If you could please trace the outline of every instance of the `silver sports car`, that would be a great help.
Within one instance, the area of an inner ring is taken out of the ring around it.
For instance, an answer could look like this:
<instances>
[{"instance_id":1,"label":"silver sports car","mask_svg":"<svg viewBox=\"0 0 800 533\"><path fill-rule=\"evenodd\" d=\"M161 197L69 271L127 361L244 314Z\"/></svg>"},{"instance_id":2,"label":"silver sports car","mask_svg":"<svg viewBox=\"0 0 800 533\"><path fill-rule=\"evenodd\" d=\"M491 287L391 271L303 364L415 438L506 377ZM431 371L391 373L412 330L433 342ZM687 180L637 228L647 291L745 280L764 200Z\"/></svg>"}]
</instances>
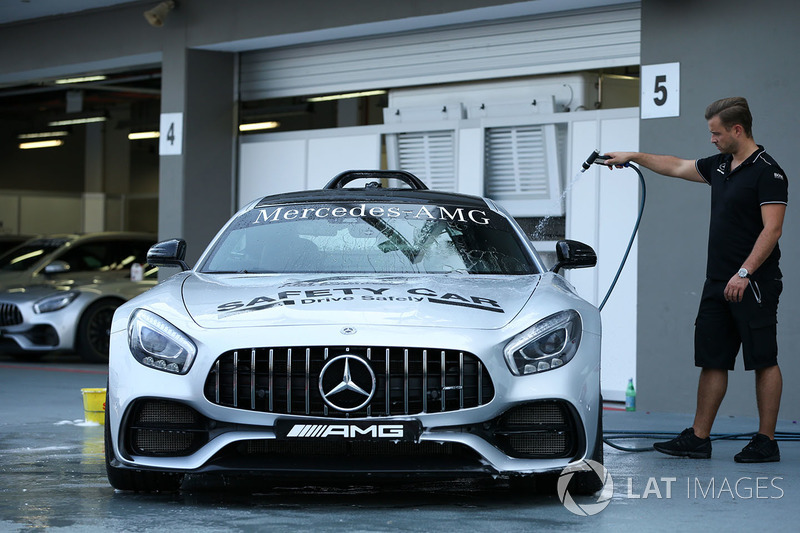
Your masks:
<instances>
[{"instance_id":1,"label":"silver sports car","mask_svg":"<svg viewBox=\"0 0 800 533\"><path fill-rule=\"evenodd\" d=\"M148 253L148 263L185 269L116 310L111 329L106 432L106 466L111 485L121 490L176 490L186 473L258 473L275 478L299 476L301 480L359 476L499 477L522 481L551 480L568 465L586 459L602 461L600 374L601 323L598 309L580 298L558 270L595 265L596 257L590 248L572 240L557 243L559 263L549 272L516 222L491 199L428 190L414 175L395 171L350 171L337 176L322 190L275 195L254 201L236 213L215 237L192 270L184 262L185 242L177 239L156 244ZM582 491L599 489L595 474L574 477ZM368 181L364 187L345 186L362 177Z\"/></svg>"},{"instance_id":2,"label":"silver sports car","mask_svg":"<svg viewBox=\"0 0 800 533\"><path fill-rule=\"evenodd\" d=\"M32 359L54 350L77 350L86 362L105 363L108 358L108 334L113 313L120 304L155 285L155 269L147 268L142 273L151 272L149 281L131 281L131 267L145 263L147 250L157 241L154 235L136 232L100 232L83 234L61 234L33 238L0 256L0 350L21 359Z\"/></svg>"},{"instance_id":3,"label":"silver sports car","mask_svg":"<svg viewBox=\"0 0 800 533\"><path fill-rule=\"evenodd\" d=\"M40 284L92 283L107 279L118 278L120 273L129 271L132 264L145 262L146 251L156 240L153 234L134 232L97 232L99 233L49 235L31 239L0 256L0 290Z\"/></svg>"},{"instance_id":4,"label":"silver sports car","mask_svg":"<svg viewBox=\"0 0 800 533\"><path fill-rule=\"evenodd\" d=\"M74 283L63 285L33 285L0 292L0 350L11 353L15 358L22 360L32 360L52 351L75 351L86 363L107 363L110 324L114 311L124 302L152 288L157 282L157 269L142 265L142 280L132 281L127 270L116 275L117 279L109 278L91 283Z\"/></svg>"}]
</instances>

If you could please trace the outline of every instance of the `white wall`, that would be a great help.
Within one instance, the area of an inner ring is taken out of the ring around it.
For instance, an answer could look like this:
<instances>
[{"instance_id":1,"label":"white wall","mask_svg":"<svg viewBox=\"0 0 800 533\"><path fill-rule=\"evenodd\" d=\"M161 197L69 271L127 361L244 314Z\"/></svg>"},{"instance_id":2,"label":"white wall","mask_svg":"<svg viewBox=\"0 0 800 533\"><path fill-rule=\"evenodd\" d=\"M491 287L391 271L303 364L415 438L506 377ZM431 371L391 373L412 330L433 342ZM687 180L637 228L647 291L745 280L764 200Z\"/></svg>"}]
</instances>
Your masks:
<instances>
[{"instance_id":1,"label":"white wall","mask_svg":"<svg viewBox=\"0 0 800 533\"><path fill-rule=\"evenodd\" d=\"M0 221L2 225L0 233L19 234L28 234L69 233L80 232L84 230L84 200L80 194L48 194L8 192L0 195Z\"/></svg>"},{"instance_id":2,"label":"white wall","mask_svg":"<svg viewBox=\"0 0 800 533\"><path fill-rule=\"evenodd\" d=\"M592 246L598 254L597 268L571 271L567 275L582 296L596 305L600 305L608 290L621 262L637 217L639 202L639 179L632 169L610 170L594 165L584 173L580 173L581 164L595 148L599 148L601 152L616 150L638 151L638 108L586 112L572 123L569 177L573 176L572 183L567 185L567 238L578 240ZM605 400L624 401L624 393L629 377L636 382L637 262L638 239L633 245L623 271L601 314L603 323L602 362L602 387Z\"/></svg>"},{"instance_id":3,"label":"white wall","mask_svg":"<svg viewBox=\"0 0 800 533\"><path fill-rule=\"evenodd\" d=\"M242 143L240 153L240 169L238 203L239 208L255 198L271 194L323 187L333 177L346 170L370 169L380 169L381 136L377 133L347 134L346 130L362 130L362 128L340 129L334 130L314 130L289 134L277 134L268 142Z\"/></svg>"}]
</instances>

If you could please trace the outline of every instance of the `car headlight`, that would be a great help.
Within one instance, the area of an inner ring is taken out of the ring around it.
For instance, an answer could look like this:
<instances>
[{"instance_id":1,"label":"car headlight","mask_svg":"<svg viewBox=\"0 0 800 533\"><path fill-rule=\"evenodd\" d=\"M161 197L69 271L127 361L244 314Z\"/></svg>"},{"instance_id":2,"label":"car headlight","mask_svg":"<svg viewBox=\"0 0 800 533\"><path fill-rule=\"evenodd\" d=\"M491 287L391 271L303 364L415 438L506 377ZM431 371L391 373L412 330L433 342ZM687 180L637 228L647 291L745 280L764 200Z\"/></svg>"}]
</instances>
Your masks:
<instances>
[{"instance_id":1,"label":"car headlight","mask_svg":"<svg viewBox=\"0 0 800 533\"><path fill-rule=\"evenodd\" d=\"M177 374L185 374L192 365L197 349L193 342L182 332L168 322L152 312L142 309L137 309L131 316L128 327L129 347L134 358L143 365L159 370Z\"/></svg>"},{"instance_id":2,"label":"car headlight","mask_svg":"<svg viewBox=\"0 0 800 533\"><path fill-rule=\"evenodd\" d=\"M43 298L35 302L33 306L34 311L38 314L46 313L56 311L64 308L74 301L80 294L78 291L66 291Z\"/></svg>"},{"instance_id":3,"label":"car headlight","mask_svg":"<svg viewBox=\"0 0 800 533\"><path fill-rule=\"evenodd\" d=\"M582 322L579 314L574 310L567 310L549 316L541 320L517 336L505 347L504 353L508 366L514 375L525 375L543 372L559 367L569 362L574 356L578 349L580 343L582 330Z\"/></svg>"}]
</instances>

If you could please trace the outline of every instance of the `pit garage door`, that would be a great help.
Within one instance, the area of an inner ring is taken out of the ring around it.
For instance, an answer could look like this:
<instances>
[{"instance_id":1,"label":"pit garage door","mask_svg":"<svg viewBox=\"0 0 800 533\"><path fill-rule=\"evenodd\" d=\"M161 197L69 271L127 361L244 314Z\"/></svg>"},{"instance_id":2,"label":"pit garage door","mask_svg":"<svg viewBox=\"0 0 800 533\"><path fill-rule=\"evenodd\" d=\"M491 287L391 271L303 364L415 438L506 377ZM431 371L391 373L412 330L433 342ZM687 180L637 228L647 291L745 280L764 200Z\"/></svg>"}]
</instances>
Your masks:
<instances>
[{"instance_id":1,"label":"pit garage door","mask_svg":"<svg viewBox=\"0 0 800 533\"><path fill-rule=\"evenodd\" d=\"M640 64L640 11L639 2L596 9L579 10L377 36L247 52L242 54L240 69L240 98L245 101L271 98L379 88L387 89L399 87L568 72Z\"/></svg>"}]
</instances>

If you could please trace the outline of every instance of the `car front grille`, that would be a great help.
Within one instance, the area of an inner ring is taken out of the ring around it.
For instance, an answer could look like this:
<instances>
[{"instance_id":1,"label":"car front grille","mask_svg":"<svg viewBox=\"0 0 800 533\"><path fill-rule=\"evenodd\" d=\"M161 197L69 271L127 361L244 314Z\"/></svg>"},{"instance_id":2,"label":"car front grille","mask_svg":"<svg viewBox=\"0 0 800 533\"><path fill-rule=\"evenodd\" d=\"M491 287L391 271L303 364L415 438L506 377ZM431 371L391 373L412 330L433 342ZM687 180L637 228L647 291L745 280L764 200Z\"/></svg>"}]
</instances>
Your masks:
<instances>
[{"instance_id":1,"label":"car front grille","mask_svg":"<svg viewBox=\"0 0 800 533\"><path fill-rule=\"evenodd\" d=\"M341 417L344 413L356 417L377 417L454 411L484 405L494 397L494 388L488 372L477 356L467 352L436 349L384 347L284 347L239 349L222 354L209 372L204 389L206 399L218 405L244 410L285 414ZM320 387L321 375L328 381L322 388L328 392L347 380L343 373L352 371L353 381L360 379L361 392L346 392L335 398L328 394L330 405L325 402ZM342 372L343 362L336 368L332 360L348 361L349 371ZM358 398L365 400L370 386L374 391L370 399L361 405ZM371 368L371 379L366 373L364 366ZM361 369L361 378L356 375L357 367Z\"/></svg>"},{"instance_id":2,"label":"car front grille","mask_svg":"<svg viewBox=\"0 0 800 533\"><path fill-rule=\"evenodd\" d=\"M22 315L19 309L16 305L8 303L0 303L0 326L12 326L21 324L23 321Z\"/></svg>"}]
</instances>

